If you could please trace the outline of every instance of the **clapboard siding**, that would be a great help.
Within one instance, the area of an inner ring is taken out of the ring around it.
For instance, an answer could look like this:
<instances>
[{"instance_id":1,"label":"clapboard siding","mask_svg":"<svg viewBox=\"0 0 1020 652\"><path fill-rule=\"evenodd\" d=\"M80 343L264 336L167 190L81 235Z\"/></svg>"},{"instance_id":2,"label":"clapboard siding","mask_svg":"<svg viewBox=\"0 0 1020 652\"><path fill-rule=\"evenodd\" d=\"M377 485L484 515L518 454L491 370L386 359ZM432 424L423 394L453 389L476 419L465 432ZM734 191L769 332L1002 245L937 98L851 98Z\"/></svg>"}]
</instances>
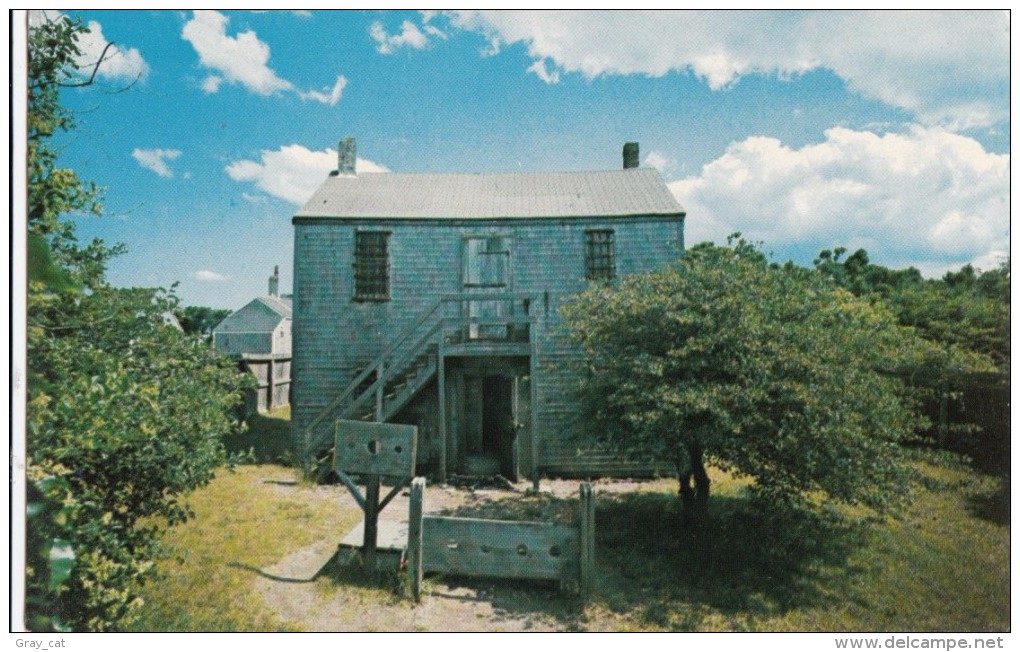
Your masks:
<instances>
[{"instance_id":1,"label":"clapboard siding","mask_svg":"<svg viewBox=\"0 0 1020 652\"><path fill-rule=\"evenodd\" d=\"M536 349L533 416L538 429L533 434L539 468L583 469L584 463L567 444L578 409L571 395L578 385L569 363L578 357L578 351L562 334L561 307L590 283L585 278L585 231L592 229L613 229L617 277L667 266L682 253L683 214L668 216L647 216L463 220L295 218L295 322L293 328L293 424L298 445L303 447L302 433L318 412L346 387L352 378L444 295L462 292L462 260L465 237L497 234L508 238L511 264L510 292L531 294L530 313L538 322L533 331ZM354 260L355 234L360 230L389 232L390 300L379 302L354 301ZM430 441L421 451L431 458L440 442ZM609 468L600 461L597 468Z\"/></svg>"}]
</instances>

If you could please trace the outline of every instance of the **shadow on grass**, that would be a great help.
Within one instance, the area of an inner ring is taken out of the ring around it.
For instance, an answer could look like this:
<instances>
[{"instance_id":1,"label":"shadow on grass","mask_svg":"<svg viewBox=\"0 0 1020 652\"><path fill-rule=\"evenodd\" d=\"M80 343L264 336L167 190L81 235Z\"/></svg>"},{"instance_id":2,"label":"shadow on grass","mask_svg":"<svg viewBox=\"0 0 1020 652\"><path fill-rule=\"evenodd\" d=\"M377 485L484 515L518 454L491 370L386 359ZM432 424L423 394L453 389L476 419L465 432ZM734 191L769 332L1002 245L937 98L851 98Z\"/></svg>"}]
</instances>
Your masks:
<instances>
[{"instance_id":1,"label":"shadow on grass","mask_svg":"<svg viewBox=\"0 0 1020 652\"><path fill-rule=\"evenodd\" d=\"M251 462L260 464L273 463L289 464L292 459L290 444L290 419L269 414L256 414L247 419L248 429L239 436L230 438L226 442L227 452L233 454L248 455Z\"/></svg>"},{"instance_id":2,"label":"shadow on grass","mask_svg":"<svg viewBox=\"0 0 1020 652\"><path fill-rule=\"evenodd\" d=\"M642 620L673 629L696 629L706 610L715 610L753 627L755 619L780 615L792 609L841 601L839 577L853 571L846 566L850 553L865 543L865 526L843 523L809 512L768 507L748 498L712 496L708 516L696 529L683 527L677 498L670 494L643 493L601 497L597 515L597 547L600 594L607 607L619 613L637 613ZM671 613L678 602L688 606L679 622Z\"/></svg>"},{"instance_id":3,"label":"shadow on grass","mask_svg":"<svg viewBox=\"0 0 1020 652\"><path fill-rule=\"evenodd\" d=\"M318 576L318 574L310 578L298 578L286 577L268 573L257 567L240 562L232 561L227 563L227 567L236 568L248 571L270 580L287 583L311 583L315 581Z\"/></svg>"},{"instance_id":4,"label":"shadow on grass","mask_svg":"<svg viewBox=\"0 0 1020 652\"><path fill-rule=\"evenodd\" d=\"M399 555L378 551L377 567L374 571L365 567L359 550L344 548L339 548L334 554L316 574L315 579L326 578L331 584L372 589L383 589L391 591L399 596L405 593L405 573L400 570Z\"/></svg>"},{"instance_id":5,"label":"shadow on grass","mask_svg":"<svg viewBox=\"0 0 1020 652\"><path fill-rule=\"evenodd\" d=\"M972 515L998 525L1006 526L1010 524L1011 498L1010 482L1008 476L999 477L997 485L993 491L969 496L967 500L968 511Z\"/></svg>"},{"instance_id":6,"label":"shadow on grass","mask_svg":"<svg viewBox=\"0 0 1020 652\"><path fill-rule=\"evenodd\" d=\"M670 493L599 494L596 509L596 589L590 601L639 622L677 631L696 630L710 612L722 614L733 629L755 629L755 622L806 606L837 604L845 600L844 579L855 570L848 567L848 556L865 542L866 526L846 523L807 512L764 507L746 497L712 496L707 518L697 529L683 529L677 495ZM553 583L443 577L446 585L469 587L489 597L498 615L516 619L533 614L557 620L566 630L583 629L584 604L577 595L561 593ZM577 512L577 500L540 496L520 496L499 500L484 499L451 512L456 516L562 521Z\"/></svg>"}]
</instances>

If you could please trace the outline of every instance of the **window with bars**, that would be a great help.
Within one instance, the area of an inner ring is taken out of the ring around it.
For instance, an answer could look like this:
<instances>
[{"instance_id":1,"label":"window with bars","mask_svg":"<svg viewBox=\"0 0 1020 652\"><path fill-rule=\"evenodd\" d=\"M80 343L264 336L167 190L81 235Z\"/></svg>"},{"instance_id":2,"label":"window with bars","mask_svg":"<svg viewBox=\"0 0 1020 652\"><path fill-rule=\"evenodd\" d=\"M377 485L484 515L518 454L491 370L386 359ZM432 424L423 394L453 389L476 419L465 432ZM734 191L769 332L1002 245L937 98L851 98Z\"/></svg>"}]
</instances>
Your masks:
<instances>
[{"instance_id":1,"label":"window with bars","mask_svg":"<svg viewBox=\"0 0 1020 652\"><path fill-rule=\"evenodd\" d=\"M585 261L586 279L593 281L606 281L614 279L616 275L614 241L614 232L610 229L599 229L585 231Z\"/></svg>"},{"instance_id":2,"label":"window with bars","mask_svg":"<svg viewBox=\"0 0 1020 652\"><path fill-rule=\"evenodd\" d=\"M390 290L389 286L390 276L388 246L389 232L366 231L356 233L354 264L354 301L386 301L390 299Z\"/></svg>"}]
</instances>

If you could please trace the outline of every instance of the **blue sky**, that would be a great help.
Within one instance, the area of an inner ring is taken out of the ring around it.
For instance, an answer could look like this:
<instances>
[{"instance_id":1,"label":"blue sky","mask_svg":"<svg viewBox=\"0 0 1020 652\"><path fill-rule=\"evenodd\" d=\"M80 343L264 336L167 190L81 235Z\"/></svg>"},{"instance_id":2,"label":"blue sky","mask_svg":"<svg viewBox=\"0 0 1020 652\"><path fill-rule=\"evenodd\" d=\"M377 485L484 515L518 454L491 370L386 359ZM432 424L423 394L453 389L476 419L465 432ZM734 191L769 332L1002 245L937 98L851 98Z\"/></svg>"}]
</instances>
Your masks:
<instances>
[{"instance_id":1,"label":"blue sky","mask_svg":"<svg viewBox=\"0 0 1020 652\"><path fill-rule=\"evenodd\" d=\"M687 212L687 242L722 241L735 230L764 243L777 259L808 264L822 247L866 248L874 262L895 267L915 266L931 276L970 263L989 269L1009 251L1009 19L1007 13L723 12L455 12L67 11L93 27L81 45L93 62L107 41L116 45L93 86L65 91L64 103L77 112L79 128L62 141L63 163L106 189L105 216L79 220L79 236L125 243L129 251L111 264L109 278L119 286L169 286L176 281L183 304L236 308L262 293L274 265L280 265L282 292L290 291L293 261L291 216L335 165L337 140L352 135L358 142L359 172L557 171L618 168L624 141L640 141L642 165L656 167Z\"/></svg>"}]
</instances>

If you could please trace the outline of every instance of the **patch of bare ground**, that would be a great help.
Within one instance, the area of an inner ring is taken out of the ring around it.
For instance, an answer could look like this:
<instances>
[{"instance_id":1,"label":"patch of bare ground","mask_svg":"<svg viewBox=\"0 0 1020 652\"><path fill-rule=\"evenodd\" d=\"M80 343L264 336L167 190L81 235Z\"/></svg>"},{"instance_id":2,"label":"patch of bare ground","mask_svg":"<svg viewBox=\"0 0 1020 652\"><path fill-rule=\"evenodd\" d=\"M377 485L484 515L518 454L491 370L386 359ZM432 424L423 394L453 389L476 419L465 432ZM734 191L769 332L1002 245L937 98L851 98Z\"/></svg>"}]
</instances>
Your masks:
<instances>
[{"instance_id":1,"label":"patch of bare ground","mask_svg":"<svg viewBox=\"0 0 1020 652\"><path fill-rule=\"evenodd\" d=\"M394 558L390 567L369 578L352 554L337 550L337 543L347 532L337 532L335 537L321 540L289 554L273 565L259 569L253 586L280 620L303 630L326 632L399 631L566 631L584 629L583 609L578 597L561 591L554 583L426 576L422 602L416 605L408 596L406 584ZM481 483L472 489L443 485L428 486L425 495L425 513L512 520L575 522L579 485L577 480L542 480L540 491L532 491L530 483L504 484L499 488L487 488L493 484ZM265 480L280 494L300 493L303 499L338 502L343 509L358 510L357 504L342 485L312 486L269 479ZM661 489L669 483L623 480L594 482L596 493L615 494L650 489ZM381 512L381 520L407 520L409 494L405 489Z\"/></svg>"}]
</instances>

